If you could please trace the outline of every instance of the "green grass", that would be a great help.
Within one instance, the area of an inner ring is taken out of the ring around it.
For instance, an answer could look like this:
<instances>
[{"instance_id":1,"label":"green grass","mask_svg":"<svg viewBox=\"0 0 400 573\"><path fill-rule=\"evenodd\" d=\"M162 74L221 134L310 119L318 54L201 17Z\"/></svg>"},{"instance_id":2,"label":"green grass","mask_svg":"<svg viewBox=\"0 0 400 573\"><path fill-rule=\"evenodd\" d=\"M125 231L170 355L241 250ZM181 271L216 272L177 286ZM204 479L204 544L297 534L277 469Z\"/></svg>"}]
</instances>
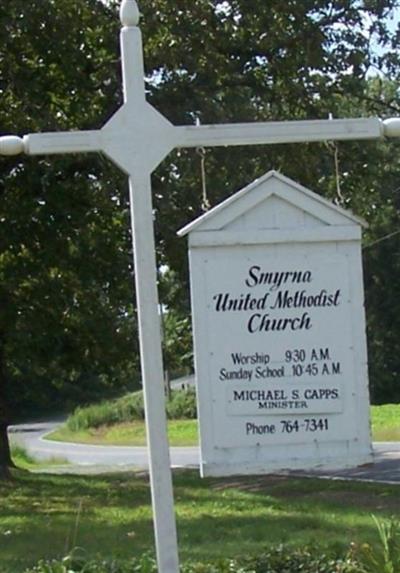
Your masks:
<instances>
[{"instance_id":1,"label":"green grass","mask_svg":"<svg viewBox=\"0 0 400 573\"><path fill-rule=\"evenodd\" d=\"M14 463L17 467L24 469L29 469L34 467L37 463L35 459L28 452L25 447L17 443L11 443L11 456Z\"/></svg>"},{"instance_id":2,"label":"green grass","mask_svg":"<svg viewBox=\"0 0 400 573\"><path fill-rule=\"evenodd\" d=\"M13 462L18 468L30 470L41 469L54 466L61 465L66 465L69 463L66 459L59 457L53 457L49 459L45 460L39 460L30 454L23 445L16 442L11 442L11 455Z\"/></svg>"},{"instance_id":3,"label":"green grass","mask_svg":"<svg viewBox=\"0 0 400 573\"><path fill-rule=\"evenodd\" d=\"M385 404L387 405L376 406L372 406L372 427L374 440L379 441L400 441L400 404Z\"/></svg>"},{"instance_id":4,"label":"green grass","mask_svg":"<svg viewBox=\"0 0 400 573\"><path fill-rule=\"evenodd\" d=\"M117 422L113 424L104 424L87 428L86 423L81 426L75 424L77 419L73 416L74 424L69 423L48 436L51 440L95 444L132 445L142 446L146 444L144 421L139 420L132 422ZM400 404L390 404L381 406L371 406L373 441L400 441ZM168 420L168 427L169 438L171 446L183 446L198 445L197 420L187 420ZM84 409L80 409L81 415L85 415L85 421L89 420ZM97 407L91 406L93 412ZM107 406L101 405L100 410Z\"/></svg>"},{"instance_id":5,"label":"green grass","mask_svg":"<svg viewBox=\"0 0 400 573\"><path fill-rule=\"evenodd\" d=\"M343 551L352 542L358 543L376 540L375 526L371 518L372 513L379 516L400 515L400 487L393 486L271 476L224 479L200 479L196 471L174 472L174 487L181 560L205 560L226 557L232 558L258 554L269 546L284 543L297 548L316 543L324 548ZM49 558L63 555L74 546L82 547L89 558L130 558L153 549L153 539L149 488L147 476L130 474L91 476L41 475L17 470L13 482L0 482L0 573L20 573L26 567L45 557Z\"/></svg>"},{"instance_id":6,"label":"green grass","mask_svg":"<svg viewBox=\"0 0 400 573\"><path fill-rule=\"evenodd\" d=\"M69 429L68 425L65 425L48 435L46 439L58 441L93 444L112 445L129 445L142 446L146 445L146 435L144 422L140 421L134 421L130 423L121 423L110 426L101 426L97 428L85 429L74 431ZM198 445L197 420L168 420L168 433L171 446L183 446Z\"/></svg>"}]
</instances>

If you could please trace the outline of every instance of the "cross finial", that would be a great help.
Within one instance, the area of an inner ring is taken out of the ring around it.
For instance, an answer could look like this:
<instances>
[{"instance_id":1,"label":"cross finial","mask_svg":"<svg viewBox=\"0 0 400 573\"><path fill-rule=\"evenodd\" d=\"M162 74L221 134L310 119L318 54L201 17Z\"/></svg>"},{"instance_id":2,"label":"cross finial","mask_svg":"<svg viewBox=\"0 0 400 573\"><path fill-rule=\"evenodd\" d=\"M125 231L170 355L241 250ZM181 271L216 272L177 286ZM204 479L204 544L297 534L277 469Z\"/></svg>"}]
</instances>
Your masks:
<instances>
[{"instance_id":1,"label":"cross finial","mask_svg":"<svg viewBox=\"0 0 400 573\"><path fill-rule=\"evenodd\" d=\"M138 7L136 0L122 0L120 8L120 18L121 22L124 27L134 27L138 26L140 15Z\"/></svg>"}]
</instances>

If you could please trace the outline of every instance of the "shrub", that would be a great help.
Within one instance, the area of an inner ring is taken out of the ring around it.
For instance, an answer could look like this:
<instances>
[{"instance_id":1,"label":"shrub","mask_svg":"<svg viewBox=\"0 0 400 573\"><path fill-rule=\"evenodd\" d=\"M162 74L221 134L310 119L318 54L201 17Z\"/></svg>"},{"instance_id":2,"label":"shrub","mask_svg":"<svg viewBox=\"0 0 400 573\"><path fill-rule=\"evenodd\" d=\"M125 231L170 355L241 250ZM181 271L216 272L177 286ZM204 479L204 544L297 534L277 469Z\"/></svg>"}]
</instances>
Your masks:
<instances>
[{"instance_id":1,"label":"shrub","mask_svg":"<svg viewBox=\"0 0 400 573\"><path fill-rule=\"evenodd\" d=\"M127 561L107 560L93 560L85 559L83 553L74 551L62 559L42 560L32 568L27 569L24 573L156 573L157 569L155 560L147 554L142 555L140 558Z\"/></svg>"},{"instance_id":2,"label":"shrub","mask_svg":"<svg viewBox=\"0 0 400 573\"><path fill-rule=\"evenodd\" d=\"M379 541L379 547L374 547L368 544L363 544L358 552L358 556L363 565L365 573L400 573L400 523L397 519L393 517L387 520L382 519L380 520L373 516L377 530Z\"/></svg>"},{"instance_id":3,"label":"shrub","mask_svg":"<svg viewBox=\"0 0 400 573\"><path fill-rule=\"evenodd\" d=\"M194 388L189 388L186 390L174 390L171 394L171 399L167 403L167 415L169 419L197 419L196 394Z\"/></svg>"},{"instance_id":4,"label":"shrub","mask_svg":"<svg viewBox=\"0 0 400 573\"><path fill-rule=\"evenodd\" d=\"M68 417L67 426L71 431L77 431L90 428L96 428L105 424L111 425L117 422L117 413L112 402L106 402L96 405L76 408L72 415Z\"/></svg>"},{"instance_id":5,"label":"shrub","mask_svg":"<svg viewBox=\"0 0 400 573\"><path fill-rule=\"evenodd\" d=\"M84 407L78 407L67 420L67 428L73 431L85 430L91 428L97 428L101 426L127 422L144 419L144 412L143 393L141 391L133 393L129 393L120 398ZM197 415L195 390L191 388L187 390L173 390L171 394L171 398L167 403L167 416L171 419L195 419Z\"/></svg>"},{"instance_id":6,"label":"shrub","mask_svg":"<svg viewBox=\"0 0 400 573\"><path fill-rule=\"evenodd\" d=\"M341 559L328 556L322 553L316 548L312 550L303 549L297 550L281 546L270 550L260 556L243 560L232 560L226 559L210 562L185 563L181 567L181 573L318 573L363 573L363 569L350 556ZM42 561L35 567L26 571L25 573L156 573L157 569L155 560L145 553L141 558L122 562L117 561L93 560L85 560L72 555L60 560Z\"/></svg>"},{"instance_id":7,"label":"shrub","mask_svg":"<svg viewBox=\"0 0 400 573\"><path fill-rule=\"evenodd\" d=\"M359 573L363 573L363 570L353 557L347 556L340 558L327 555L317 548L310 549L306 548L298 549L289 549L284 546L280 546L254 558L248 559L245 564L244 569L256 573Z\"/></svg>"}]
</instances>

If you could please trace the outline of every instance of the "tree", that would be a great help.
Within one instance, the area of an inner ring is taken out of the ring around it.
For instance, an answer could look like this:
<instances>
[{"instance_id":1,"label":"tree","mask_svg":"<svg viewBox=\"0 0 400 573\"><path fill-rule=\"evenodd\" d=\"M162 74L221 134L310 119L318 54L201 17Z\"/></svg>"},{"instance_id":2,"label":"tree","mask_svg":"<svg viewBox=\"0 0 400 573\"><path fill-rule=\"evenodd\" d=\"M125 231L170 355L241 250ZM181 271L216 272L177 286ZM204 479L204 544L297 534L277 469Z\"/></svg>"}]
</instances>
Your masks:
<instances>
[{"instance_id":1,"label":"tree","mask_svg":"<svg viewBox=\"0 0 400 573\"><path fill-rule=\"evenodd\" d=\"M92 157L2 159L0 178L0 298L3 311L0 321L0 445L0 468L8 466L5 429L8 414L3 395L24 406L36 404L38 395L52 401L86 387L79 397L85 397L93 385L102 392L121 383L135 367L135 313L132 303L132 274L126 190L121 174L102 158ZM239 121L296 119L379 113L388 100L380 93L371 93L367 74L372 66L383 67L392 78L398 75L397 36L390 37L385 18L396 5L396 0L294 0L290 2L254 0L183 0L177 5L164 0L142 3L148 96L152 104L176 124ZM6 0L0 7L1 124L3 133L23 133L61 129L89 129L101 126L121 102L116 3L103 4L98 0ZM369 157L378 149L383 162L394 152L374 144L347 143L339 146L321 145L283 146L206 151L207 194L213 205L272 167L308 186L371 217L377 236L379 227L376 212L384 204L385 229L397 221L390 199L380 192L379 180L392 192L395 169L371 164ZM154 175L154 201L159 262L174 272L173 288L164 296L182 325L188 314L186 244L176 239L175 231L201 212L200 158L195 151L181 151L166 159ZM390 51L374 55L373 46L379 43ZM396 93L391 106L398 107ZM341 188L336 184L340 172Z\"/></svg>"},{"instance_id":2,"label":"tree","mask_svg":"<svg viewBox=\"0 0 400 573\"><path fill-rule=\"evenodd\" d=\"M201 0L180 3L179 10L164 0L158 0L143 8L149 83L152 103L175 123L193 123L197 117L204 123L231 121L274 120L335 117L386 116L399 115L399 96L397 90L400 69L398 52L399 32L390 33L387 18L398 2L307 1L269 2L267 11L262 1L205 2ZM268 147L206 150L206 174L209 200L213 206L271 168L277 169L303 184L365 217L369 224L365 248L371 388L374 401L400 400L397 380L400 370L396 323L400 318L400 309L397 303L398 237L372 245L374 241L398 229L398 180L399 143L393 140L388 143L362 142L292 145ZM186 244L176 240L175 231L201 213L200 159L194 151L180 151L157 171L155 178L158 244L163 262L176 272L183 291L174 297L182 313L188 312Z\"/></svg>"},{"instance_id":3,"label":"tree","mask_svg":"<svg viewBox=\"0 0 400 573\"><path fill-rule=\"evenodd\" d=\"M182 295L182 286L179 281L175 272L168 269L158 275L160 275L158 288L159 292L159 299L163 309L162 315L163 343L163 352L164 368L168 374L168 379L176 373L176 376L181 376L189 372L193 366L193 347L191 334L190 313L184 304L179 300Z\"/></svg>"},{"instance_id":4,"label":"tree","mask_svg":"<svg viewBox=\"0 0 400 573\"><path fill-rule=\"evenodd\" d=\"M124 387L137 371L138 349L135 335L136 323L133 305L133 283L126 186L119 172L103 158L94 156L2 159L0 175L0 372L0 469L4 474L10 462L6 428L12 416L22 409L31 416L39 408L60 408ZM39 0L27 4L21 1L6 1L0 6L1 128L3 133L25 133L50 130L98 127L121 101L118 77L117 36L118 23L113 10L95 1Z\"/></svg>"}]
</instances>

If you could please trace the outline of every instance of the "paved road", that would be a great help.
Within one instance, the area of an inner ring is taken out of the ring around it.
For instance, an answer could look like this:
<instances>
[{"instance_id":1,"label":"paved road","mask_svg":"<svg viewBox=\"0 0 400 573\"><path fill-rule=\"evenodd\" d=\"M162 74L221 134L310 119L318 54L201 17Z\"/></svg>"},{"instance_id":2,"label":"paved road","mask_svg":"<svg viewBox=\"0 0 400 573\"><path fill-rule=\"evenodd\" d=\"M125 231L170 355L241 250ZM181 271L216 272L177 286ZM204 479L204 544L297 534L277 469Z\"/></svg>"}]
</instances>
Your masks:
<instances>
[{"instance_id":1,"label":"paved road","mask_svg":"<svg viewBox=\"0 0 400 573\"><path fill-rule=\"evenodd\" d=\"M303 472L292 472L298 475L315 475L332 479L348 479L364 481L370 481L386 483L400 484L400 442L376 442L373 444L374 456L374 463L361 466L357 468L339 471Z\"/></svg>"},{"instance_id":2,"label":"paved road","mask_svg":"<svg viewBox=\"0 0 400 573\"><path fill-rule=\"evenodd\" d=\"M100 446L60 442L48 441L43 437L60 425L60 421L39 423L23 424L10 427L9 431L13 440L21 442L34 457L41 460L46 460L57 457L63 458L72 464L87 466L118 466L144 468L148 468L147 447L109 446ZM198 447L180 447L178 448L171 448L170 453L172 466L198 466Z\"/></svg>"},{"instance_id":3,"label":"paved road","mask_svg":"<svg viewBox=\"0 0 400 573\"><path fill-rule=\"evenodd\" d=\"M88 470L98 468L110 469L110 466L121 469L136 468L148 468L147 447L99 446L54 442L44 439L45 435L60 425L60 421L39 423L23 424L10 427L10 433L14 440L22 442L31 454L37 458L44 460L56 457L64 458L71 464L84 467ZM291 472L296 475L316 475L330 478L368 480L400 484L400 443L394 442L374 443L374 463L349 470L325 472ZM171 466L198 467L199 463L199 453L197 447L170 448Z\"/></svg>"}]
</instances>

